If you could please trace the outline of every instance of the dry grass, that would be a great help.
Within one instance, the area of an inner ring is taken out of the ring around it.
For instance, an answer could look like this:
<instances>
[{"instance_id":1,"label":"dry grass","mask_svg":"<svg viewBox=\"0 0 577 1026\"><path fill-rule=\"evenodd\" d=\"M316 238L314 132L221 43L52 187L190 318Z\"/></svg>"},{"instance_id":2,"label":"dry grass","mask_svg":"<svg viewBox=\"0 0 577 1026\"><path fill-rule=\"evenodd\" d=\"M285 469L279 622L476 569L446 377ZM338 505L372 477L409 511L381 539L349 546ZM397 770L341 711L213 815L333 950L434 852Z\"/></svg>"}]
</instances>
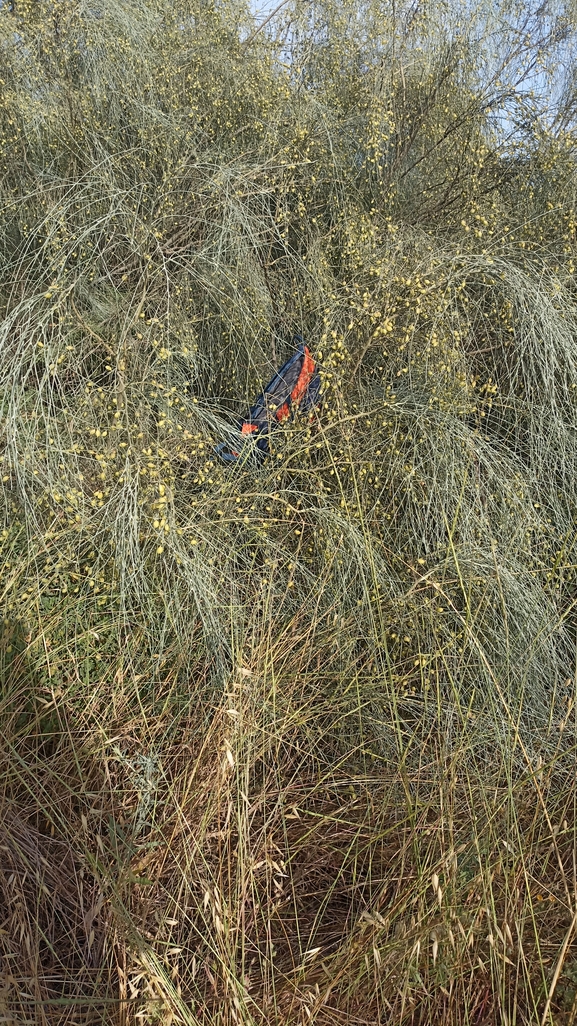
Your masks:
<instances>
[{"instance_id":1,"label":"dry grass","mask_svg":"<svg viewBox=\"0 0 577 1026\"><path fill-rule=\"evenodd\" d=\"M13 731L3 734L2 880L3 1013L9 1022L264 1022L538 1022L554 1009L554 1022L571 1022L574 1011L575 808L572 775L554 761L523 767L524 751L504 759L502 742L480 753L467 710L446 709L446 717L425 727L422 706L389 709L388 728L394 736L389 757L379 757L363 734L361 710L334 696L342 681L316 669L317 657L331 638L306 638L295 621L271 646L253 649L230 673L225 692L199 713L199 685L192 676L186 703L170 678L145 685L117 671L108 701L103 693L59 696L34 686L29 669L12 664L3 704L3 720L12 716ZM557 748L567 753L567 735L575 736L574 709L568 706L565 722L550 724ZM354 734L360 742L348 751L342 738ZM362 695L358 671L348 686Z\"/></svg>"}]
</instances>

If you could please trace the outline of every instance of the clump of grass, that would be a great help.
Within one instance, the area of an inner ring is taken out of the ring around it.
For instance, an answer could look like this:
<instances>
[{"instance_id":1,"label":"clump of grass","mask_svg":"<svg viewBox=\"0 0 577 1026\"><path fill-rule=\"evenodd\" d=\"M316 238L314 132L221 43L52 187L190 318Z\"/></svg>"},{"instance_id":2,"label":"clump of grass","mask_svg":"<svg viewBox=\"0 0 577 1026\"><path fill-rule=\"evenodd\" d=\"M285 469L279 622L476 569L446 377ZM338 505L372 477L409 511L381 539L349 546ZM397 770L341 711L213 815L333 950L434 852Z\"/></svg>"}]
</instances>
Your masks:
<instances>
[{"instance_id":1,"label":"clump of grass","mask_svg":"<svg viewBox=\"0 0 577 1026\"><path fill-rule=\"evenodd\" d=\"M519 27L480 5L466 34L449 41L432 15L355 10L282 8L261 29L242 5L66 4L51 12L22 1L0 9L0 186L6 214L0 236L0 476L2 480L1 793L0 945L7 970L0 991L0 1013L8 1022L101 1023L547 1022L575 1018L574 886L576 389L573 138L559 112L505 138L494 112L523 104ZM275 433L266 463L219 464L214 450L273 368L287 356L296 330L305 336L322 367L323 401L313 420L299 416ZM539 45L552 61L562 40L557 29L534 11L542 29ZM499 22L501 67L481 73L495 18Z\"/></svg>"}]
</instances>

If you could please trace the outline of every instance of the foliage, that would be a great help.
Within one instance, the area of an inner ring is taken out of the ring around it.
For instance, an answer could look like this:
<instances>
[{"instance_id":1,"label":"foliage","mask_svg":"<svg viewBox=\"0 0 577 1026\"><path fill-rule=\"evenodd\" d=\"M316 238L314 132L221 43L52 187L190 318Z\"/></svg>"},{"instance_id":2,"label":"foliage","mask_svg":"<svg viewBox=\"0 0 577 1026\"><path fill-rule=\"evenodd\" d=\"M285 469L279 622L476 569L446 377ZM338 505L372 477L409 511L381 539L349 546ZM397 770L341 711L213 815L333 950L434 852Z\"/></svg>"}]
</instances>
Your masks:
<instances>
[{"instance_id":1,"label":"foliage","mask_svg":"<svg viewBox=\"0 0 577 1026\"><path fill-rule=\"evenodd\" d=\"M0 647L2 909L0 1014L9 1022L86 1023L573 1022L577 1005L572 948L577 912L573 875L577 530L577 335L574 86L562 73L575 41L571 9L487 4L386 7L376 3L284 4L264 23L239 2L17 1L0 8L1 365L0 370L1 584L4 624ZM322 367L323 405L314 419L298 418L275 433L273 454L265 464L220 465L213 450L288 350L293 331L303 334Z\"/></svg>"}]
</instances>

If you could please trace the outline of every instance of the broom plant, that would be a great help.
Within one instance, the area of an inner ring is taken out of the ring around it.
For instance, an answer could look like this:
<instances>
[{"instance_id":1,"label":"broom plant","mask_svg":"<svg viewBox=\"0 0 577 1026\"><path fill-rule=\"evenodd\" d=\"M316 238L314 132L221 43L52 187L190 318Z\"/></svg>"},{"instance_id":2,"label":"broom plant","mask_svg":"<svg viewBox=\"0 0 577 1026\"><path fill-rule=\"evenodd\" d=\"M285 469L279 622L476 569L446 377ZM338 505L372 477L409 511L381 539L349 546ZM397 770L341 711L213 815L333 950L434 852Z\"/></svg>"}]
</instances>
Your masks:
<instances>
[{"instance_id":1,"label":"broom plant","mask_svg":"<svg viewBox=\"0 0 577 1026\"><path fill-rule=\"evenodd\" d=\"M577 530L577 343L574 83L567 73L575 41L574 12L563 4L381 5L370 2L286 3L259 15L241 2L18 1L0 6L0 559L3 626L0 636L0 1018L10 1023L198 1024L315 1023L573 1023L577 1013L575 848L575 681ZM223 464L215 448L235 437L237 418L291 351L292 334L302 334L320 367L323 397L313 417L298 414L273 434L268 459Z\"/></svg>"}]
</instances>

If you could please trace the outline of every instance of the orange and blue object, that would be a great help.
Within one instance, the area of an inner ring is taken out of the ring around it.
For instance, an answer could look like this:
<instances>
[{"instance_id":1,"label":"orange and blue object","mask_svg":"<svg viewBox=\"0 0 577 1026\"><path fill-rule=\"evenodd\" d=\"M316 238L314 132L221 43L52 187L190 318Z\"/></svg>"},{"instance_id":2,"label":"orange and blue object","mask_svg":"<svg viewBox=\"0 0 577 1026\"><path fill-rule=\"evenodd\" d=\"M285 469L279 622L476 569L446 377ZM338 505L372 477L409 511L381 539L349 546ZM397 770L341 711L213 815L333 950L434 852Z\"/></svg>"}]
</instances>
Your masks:
<instances>
[{"instance_id":1,"label":"orange and blue object","mask_svg":"<svg viewBox=\"0 0 577 1026\"><path fill-rule=\"evenodd\" d=\"M244 439L253 439L256 454L263 458L269 454L269 434L296 411L309 412L318 404L321 384L318 368L308 348L300 336L295 336L293 341L299 344L297 350L277 372L258 397L245 416L238 422L237 427ZM216 447L216 451L223 461L234 462L242 456L242 442L237 450L222 443Z\"/></svg>"}]
</instances>

